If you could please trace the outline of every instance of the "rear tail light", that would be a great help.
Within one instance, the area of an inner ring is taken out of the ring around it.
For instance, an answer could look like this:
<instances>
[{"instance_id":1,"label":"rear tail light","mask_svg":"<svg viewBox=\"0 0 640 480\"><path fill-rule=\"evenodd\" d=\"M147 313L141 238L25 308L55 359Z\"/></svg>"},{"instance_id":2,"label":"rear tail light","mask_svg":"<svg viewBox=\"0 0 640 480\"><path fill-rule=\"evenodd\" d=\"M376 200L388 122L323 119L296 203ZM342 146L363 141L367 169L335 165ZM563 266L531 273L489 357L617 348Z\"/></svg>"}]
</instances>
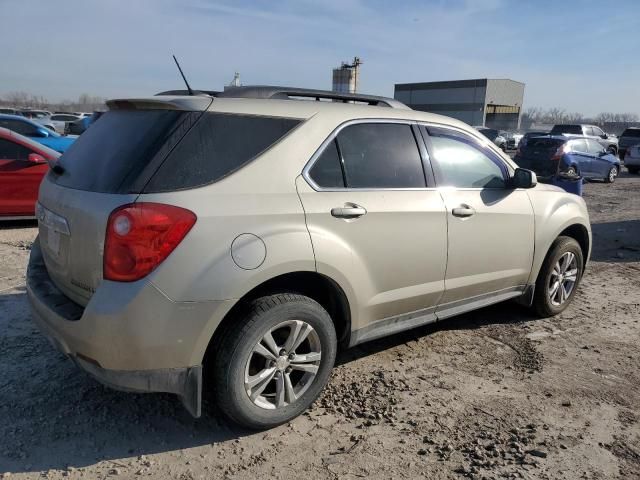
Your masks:
<instances>
[{"instance_id":1,"label":"rear tail light","mask_svg":"<svg viewBox=\"0 0 640 480\"><path fill-rule=\"evenodd\" d=\"M103 273L104 279L125 282L136 281L146 276L162 263L184 238L196 222L197 217L193 212L176 206L154 203L141 202L122 206L113 211L108 219L105 243Z\"/></svg>"},{"instance_id":2,"label":"rear tail light","mask_svg":"<svg viewBox=\"0 0 640 480\"><path fill-rule=\"evenodd\" d=\"M563 154L568 153L569 153L570 149L568 145L564 144L559 147L551 158L551 160L555 161L559 161L562 157Z\"/></svg>"}]
</instances>

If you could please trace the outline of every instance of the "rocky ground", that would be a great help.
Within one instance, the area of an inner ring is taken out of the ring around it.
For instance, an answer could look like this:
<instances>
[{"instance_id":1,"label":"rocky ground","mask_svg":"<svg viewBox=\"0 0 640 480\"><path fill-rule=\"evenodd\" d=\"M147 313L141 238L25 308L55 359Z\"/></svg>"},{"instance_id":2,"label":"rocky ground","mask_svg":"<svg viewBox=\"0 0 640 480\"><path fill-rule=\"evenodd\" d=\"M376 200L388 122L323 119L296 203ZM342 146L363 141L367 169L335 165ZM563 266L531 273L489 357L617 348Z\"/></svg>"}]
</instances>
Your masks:
<instances>
[{"instance_id":1,"label":"rocky ground","mask_svg":"<svg viewBox=\"0 0 640 480\"><path fill-rule=\"evenodd\" d=\"M574 304L558 318L536 319L527 310L510 303L494 306L455 319L373 342L342 353L328 388L311 410L288 425L258 433L241 430L227 423L209 406L210 415L195 421L171 395L139 395L115 392L94 382L53 349L31 323L24 291L24 272L30 245L37 232L32 224L0 225L0 477L7 478L159 478L190 479L213 478L351 479L360 478L499 479L640 479L640 177L623 174L614 185L592 183L585 186L594 232L594 249L591 263Z\"/></svg>"}]
</instances>

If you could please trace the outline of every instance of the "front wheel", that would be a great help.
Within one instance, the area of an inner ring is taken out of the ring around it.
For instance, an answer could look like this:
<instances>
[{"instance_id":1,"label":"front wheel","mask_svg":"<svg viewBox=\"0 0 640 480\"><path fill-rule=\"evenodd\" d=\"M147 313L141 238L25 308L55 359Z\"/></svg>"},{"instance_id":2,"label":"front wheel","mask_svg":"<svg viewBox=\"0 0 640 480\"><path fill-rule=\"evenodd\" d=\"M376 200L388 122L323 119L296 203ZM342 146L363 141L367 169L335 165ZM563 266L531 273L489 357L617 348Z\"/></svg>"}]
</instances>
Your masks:
<instances>
[{"instance_id":1,"label":"front wheel","mask_svg":"<svg viewBox=\"0 0 640 480\"><path fill-rule=\"evenodd\" d=\"M574 296L582 276L584 262L581 248L577 241L570 237L561 236L554 241L544 261L536 281L533 306L537 313L544 317L554 316L562 312L570 303Z\"/></svg>"},{"instance_id":2,"label":"front wheel","mask_svg":"<svg viewBox=\"0 0 640 480\"><path fill-rule=\"evenodd\" d=\"M258 429L270 428L291 420L308 408L318 396L328 381L336 356L337 342L334 324L325 309L311 298L295 294L278 294L259 298L253 301L237 324L229 328L218 343L213 372L213 387L217 402L223 412L234 421L249 428Z\"/></svg>"},{"instance_id":3,"label":"front wheel","mask_svg":"<svg viewBox=\"0 0 640 480\"><path fill-rule=\"evenodd\" d=\"M608 173L604 180L605 180L606 183L613 183L618 175L618 171L617 167L614 166L610 168Z\"/></svg>"}]
</instances>

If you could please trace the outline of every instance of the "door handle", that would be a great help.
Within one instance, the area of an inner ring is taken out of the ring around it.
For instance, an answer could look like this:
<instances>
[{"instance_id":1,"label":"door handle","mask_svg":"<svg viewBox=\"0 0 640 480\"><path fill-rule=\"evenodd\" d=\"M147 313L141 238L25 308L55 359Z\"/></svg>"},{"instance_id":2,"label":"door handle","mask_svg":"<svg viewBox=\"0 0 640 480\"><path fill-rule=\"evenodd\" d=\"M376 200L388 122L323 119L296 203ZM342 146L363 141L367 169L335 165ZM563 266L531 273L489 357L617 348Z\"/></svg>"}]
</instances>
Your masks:
<instances>
[{"instance_id":1,"label":"door handle","mask_svg":"<svg viewBox=\"0 0 640 480\"><path fill-rule=\"evenodd\" d=\"M367 212L365 208L356 204L348 203L343 207L336 207L331 209L331 215L336 218L351 219L358 218L366 214Z\"/></svg>"},{"instance_id":2,"label":"door handle","mask_svg":"<svg viewBox=\"0 0 640 480\"><path fill-rule=\"evenodd\" d=\"M452 209L452 212L453 216L465 218L470 217L475 214L475 209L474 209L468 205L464 204Z\"/></svg>"}]
</instances>

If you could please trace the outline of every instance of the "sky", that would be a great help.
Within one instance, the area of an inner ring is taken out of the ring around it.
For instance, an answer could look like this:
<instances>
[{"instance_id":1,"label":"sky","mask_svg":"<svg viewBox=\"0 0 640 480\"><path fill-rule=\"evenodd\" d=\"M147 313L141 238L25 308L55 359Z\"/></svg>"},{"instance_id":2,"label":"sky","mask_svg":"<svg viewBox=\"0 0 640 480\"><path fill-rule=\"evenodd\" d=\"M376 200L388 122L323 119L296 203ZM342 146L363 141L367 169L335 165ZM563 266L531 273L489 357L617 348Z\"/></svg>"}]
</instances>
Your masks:
<instances>
[{"instance_id":1,"label":"sky","mask_svg":"<svg viewBox=\"0 0 640 480\"><path fill-rule=\"evenodd\" d=\"M266 84L331 89L331 69L358 55L363 61L359 90L364 93L392 96L395 83L482 78L509 78L526 83L524 107L559 108L592 116L602 111L640 113L640 1L564 0L411 0L407 1L357 0L228 0L0 0L0 96L16 90L44 96L52 101L77 98L81 92L110 98L146 95L183 86L170 54L176 54L193 88L221 90L239 71L243 84Z\"/></svg>"}]
</instances>

